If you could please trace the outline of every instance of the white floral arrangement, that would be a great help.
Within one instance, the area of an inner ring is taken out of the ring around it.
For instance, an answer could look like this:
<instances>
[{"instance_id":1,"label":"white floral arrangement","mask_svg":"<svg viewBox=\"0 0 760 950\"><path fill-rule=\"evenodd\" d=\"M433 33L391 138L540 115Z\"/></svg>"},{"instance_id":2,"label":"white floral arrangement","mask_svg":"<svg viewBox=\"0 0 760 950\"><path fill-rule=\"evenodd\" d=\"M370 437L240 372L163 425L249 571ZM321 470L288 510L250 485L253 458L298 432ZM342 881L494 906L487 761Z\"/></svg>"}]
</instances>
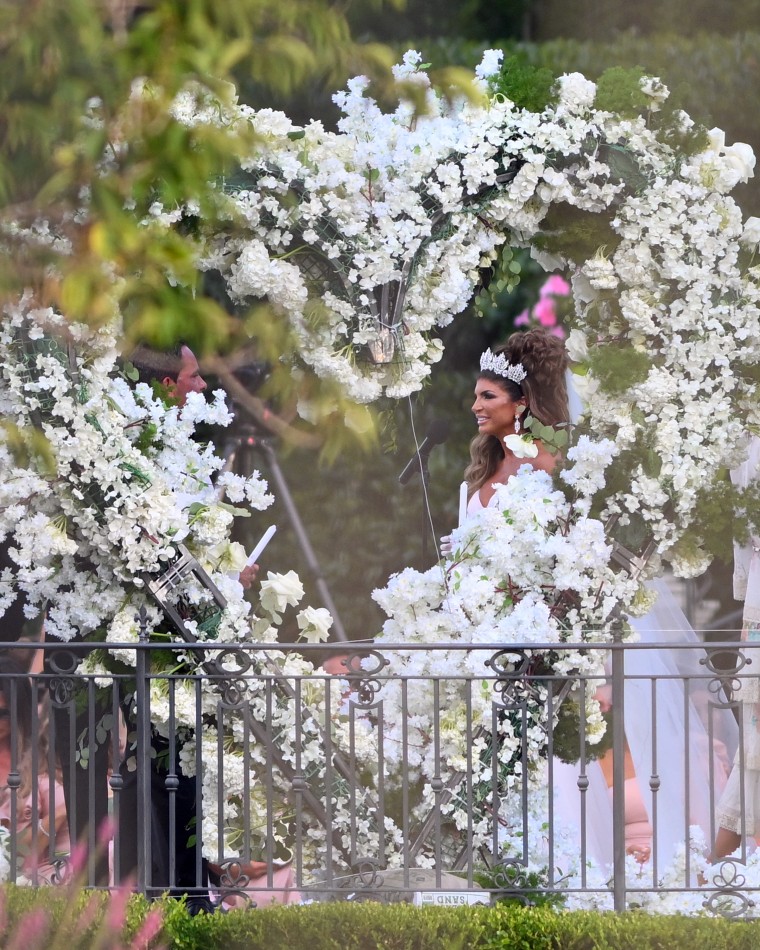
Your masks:
<instances>
[{"instance_id":1,"label":"white floral arrangement","mask_svg":"<svg viewBox=\"0 0 760 950\"><path fill-rule=\"evenodd\" d=\"M621 532L630 522L654 535L659 550L682 576L701 572L709 560L699 536L683 538L695 521L697 501L741 451L741 435L757 418L757 366L760 359L760 288L755 257L760 231L754 218L745 222L729 191L753 175L755 156L743 142L727 146L719 129L700 137L690 116L668 107L669 90L655 77L632 77L625 91L636 105L622 114L605 107L605 89L577 73L561 76L544 107L522 108L509 98L501 52L490 50L476 71L476 99L447 101L431 88L420 53L409 51L394 72L399 80L417 85L427 108L422 116L403 98L396 111L386 112L369 96L369 79L357 76L335 99L343 114L334 133L315 122L296 127L283 113L211 102L200 90L188 91L174 106L180 121L251 126L258 139L256 150L242 161L243 181L228 185L230 233L208 235L200 266L219 271L234 302L247 305L265 297L296 336L295 362L339 383L357 402L371 402L383 393L400 397L420 388L442 350L434 333L468 305L483 268L490 267L503 243L530 248L546 268L571 271L575 310L568 347L576 361L577 384L588 404L586 424L594 439L608 437L617 447L608 465L625 472L628 484L601 492L597 513L604 521L616 514ZM582 216L588 240L576 246L566 215Z\"/></svg>"},{"instance_id":2,"label":"white floral arrangement","mask_svg":"<svg viewBox=\"0 0 760 950\"><path fill-rule=\"evenodd\" d=\"M657 551L685 576L703 570L709 557L694 525L700 498L741 455L743 433L757 422L757 367L760 362L760 273L755 258L760 230L755 218L745 222L729 191L752 175L756 159L746 144L727 146L719 129L700 142L687 115L675 112L664 126L668 91L658 80L644 76L634 84L640 105L623 113L605 107L602 87L577 74L562 76L545 105L531 110L508 97L499 51L488 51L476 73L479 98L449 102L432 90L419 54L409 51L395 73L401 82L416 84L428 107L422 116L407 99L386 114L370 96L367 77L357 77L335 99L344 114L335 133L314 122L299 128L279 112L220 102L196 87L178 98L173 109L178 121L252 127L257 147L240 162L244 178L218 195L230 221L223 233L200 224L199 267L221 273L231 300L244 306L266 298L296 339L293 371L308 367L361 403L418 390L442 352L434 333L466 308L483 268L491 266L502 243L530 248L546 268L571 270L575 312L567 342L587 409L561 475L565 501L543 479L525 474L506 488L497 517L523 503L555 513L541 528L523 526L538 544L530 550L514 533L514 557L502 552L504 525L487 515L457 536L461 560L418 576L405 572L390 583L384 604L391 615L383 637L491 636L500 643L605 639L612 604L630 613L642 599L638 585L612 573L602 525L616 517L617 530L653 535ZM0 533L10 540L18 571L0 578L0 607L22 589L32 612L48 602L48 629L63 639L104 629L111 638L135 639L134 610L149 603L138 574L161 571L181 542L199 556L228 603L217 636L239 642L273 638L282 602L294 603L296 584L288 579L252 613L229 575L240 554L228 542L232 512L202 490L220 464L215 454L192 445L192 426L203 419L220 422L226 411L220 401L191 400L182 414L113 379L115 326L99 332L68 326L76 355L76 382L56 354L36 353L33 379L21 374L17 329L36 339L65 320L25 298L3 316L0 403L7 425L0 446L8 477L0 490ZM267 491L256 475L244 483L218 480L232 501L264 508ZM599 221L599 239L573 246L566 214ZM155 225L174 227L184 209L153 207ZM49 455L34 441L33 413L43 412ZM507 578L520 592L511 604L493 599ZM564 583L575 594L557 615L550 606ZM19 434L32 463L19 466L12 445ZM157 430L145 447L136 446L147 417ZM324 631L326 621L302 614L304 630ZM287 744L296 730L283 708L282 735ZM215 756L203 754L211 798ZM568 560L570 536L589 561ZM211 805L204 842L218 834ZM425 600L405 589L412 580L424 586ZM290 658L281 668L298 675L300 661ZM592 734L597 713L588 706ZM91 569L76 570L84 556Z\"/></svg>"},{"instance_id":3,"label":"white floral arrangement","mask_svg":"<svg viewBox=\"0 0 760 950\"><path fill-rule=\"evenodd\" d=\"M310 714L297 724L298 706L287 694L297 679L314 673L313 665L293 651L264 660L252 650L258 642L275 642L285 609L298 607L305 593L296 572L268 573L255 611L246 599L237 575L247 561L243 547L229 538L234 517L264 510L274 501L258 471L245 478L226 471L213 446L193 439L199 422L225 426L232 420L220 390L210 400L191 392L181 409L144 383L134 385L118 372L115 327L95 332L70 324L48 308L36 307L29 295L4 311L0 335L0 401L5 421L0 437L4 477L0 490L0 534L14 566L0 577L3 610L21 593L31 618L44 609L46 634L65 642L81 638L103 646L87 654L78 672L92 677L99 688L108 688L117 674L125 696L139 638L138 612L144 608L147 631L152 642L184 642L148 593L145 583L173 562L180 544L193 554L227 603L209 627L198 623L193 609L218 608L194 574L174 596L190 606L184 625L199 642L219 642L244 648L252 663L245 676L235 678L240 708L225 711L222 693L202 678L196 655L187 650L171 655L166 668L152 651L152 672L170 676L151 678L151 722L158 736L177 730L179 759L185 775L195 774L195 751L201 722L204 852L215 860L243 854L246 841L255 858L266 854L267 839L287 845L293 809L291 776L267 759L267 747L252 740L245 722L269 722L273 742L285 764L296 762L296 745L305 744L300 761L318 787L326 767L320 733L340 706L339 689L332 689L329 707L323 680L302 686ZM327 637L332 620L327 609L307 606L295 614L301 641L318 642ZM305 809L302 816L308 844L318 849L317 819ZM335 805L335 828L341 830L340 802ZM218 749L223 749L223 775L218 772ZM271 813L267 811L267 788L271 790Z\"/></svg>"},{"instance_id":4,"label":"white floral arrangement","mask_svg":"<svg viewBox=\"0 0 760 950\"><path fill-rule=\"evenodd\" d=\"M543 105L529 108L512 101L500 52L488 51L476 73L479 99L447 101L431 88L419 53L410 51L396 70L398 79L416 84L427 104L423 116L406 100L387 113L370 97L367 78L356 78L334 99L344 114L335 133L314 122L297 128L284 115L234 106L219 109L213 122L249 124L264 142L242 165L250 183L230 189L232 233L210 235L202 266L219 271L234 302L245 304L265 297L289 324L298 341L297 358L321 376L338 381L356 401L407 394L420 386L440 352L433 332L461 312L503 243L529 248L546 269L570 272L575 309L567 342L586 413L574 434L558 484L568 497L568 508L537 546L514 541L500 558L485 554L492 525L481 525L453 584L449 566L398 575L378 598L390 615L382 637L391 640L491 637L496 644L608 637L613 604L624 613L637 613L646 604L641 585L612 574L602 528L614 523L614 537L636 553L643 540L653 538L652 573L666 558L683 577L703 572L710 558L697 522L698 506L730 466L740 461L745 430L755 423L760 337L760 272L755 264L758 224L743 219L729 192L752 175L756 158L746 144L727 145L718 129L702 136L686 113L668 109L669 90L656 78L623 73L613 77L632 105L621 112L609 107L609 80L594 83L577 73L561 76ZM573 532L576 552L589 552L580 607L572 608L558 630L547 604L563 588L562 531ZM494 594L525 574L518 599L494 618ZM414 652L407 661L433 675L446 669ZM177 108L184 122L198 121L190 95ZM401 714L388 699L387 718L400 724ZM592 703L587 709L592 735L599 716ZM462 591L476 600L469 616ZM549 507L553 491L542 485ZM592 609L587 591L598 592Z\"/></svg>"},{"instance_id":5,"label":"white floral arrangement","mask_svg":"<svg viewBox=\"0 0 760 950\"><path fill-rule=\"evenodd\" d=\"M392 577L387 587L372 595L389 616L374 644L380 651L387 643L394 673L406 679L404 702L399 701L399 685L391 679L381 691L386 782L421 782L424 789L417 814L433 809L435 798L431 780L469 772L476 787L483 782L490 792L493 763L487 751L492 741L494 709L504 702L499 689L513 672L519 702L521 685L533 675L534 692L524 697L532 725L525 731L520 717L498 716L499 763L527 762L527 775L522 765L499 784L504 795L526 781L533 792L542 785L547 747L547 693L567 683L576 684L571 697L583 707L585 740L592 747L604 736L605 726L595 689L606 681L606 650L562 650L562 643L604 645L612 640L610 618L618 603L629 602L640 584L623 572L615 572L610 565L611 545L599 520L591 518L553 487L550 475L524 466L508 483L496 487L495 501L452 532L450 557L423 574L409 568ZM475 817L476 833L490 835L489 808L473 815L472 803L456 795L445 809L462 829ZM436 742L432 740L433 680L439 678L440 731ZM497 669L492 665L493 650L505 650ZM433 650L404 649L403 644L430 644ZM555 722L561 704L552 706ZM578 687L581 677L587 683L584 691ZM519 656L508 649L519 646Z\"/></svg>"},{"instance_id":6,"label":"white floral arrangement","mask_svg":"<svg viewBox=\"0 0 760 950\"><path fill-rule=\"evenodd\" d=\"M249 638L250 620L240 585L227 572L240 570L246 558L242 548L228 540L234 515L250 513L222 500L222 495L261 511L274 501L258 471L246 478L223 472L211 483L223 464L210 445L195 442L192 437L199 422L226 425L232 420L220 390L210 402L192 392L182 410L156 397L148 384L132 385L115 373L117 354L114 330L91 333L84 327L71 326L50 309L35 307L28 295L15 306L5 308L0 334L0 400L6 424L0 442L5 478L0 489L0 531L16 568L2 578L4 604L23 592L30 618L45 608L46 633L65 641L116 625L113 631L124 634L123 616L148 603L142 575L159 573L172 562L181 543L198 556L231 605L221 623L225 641ZM19 465L16 440L21 440L31 463ZM44 435L44 447L34 440Z\"/></svg>"}]
</instances>

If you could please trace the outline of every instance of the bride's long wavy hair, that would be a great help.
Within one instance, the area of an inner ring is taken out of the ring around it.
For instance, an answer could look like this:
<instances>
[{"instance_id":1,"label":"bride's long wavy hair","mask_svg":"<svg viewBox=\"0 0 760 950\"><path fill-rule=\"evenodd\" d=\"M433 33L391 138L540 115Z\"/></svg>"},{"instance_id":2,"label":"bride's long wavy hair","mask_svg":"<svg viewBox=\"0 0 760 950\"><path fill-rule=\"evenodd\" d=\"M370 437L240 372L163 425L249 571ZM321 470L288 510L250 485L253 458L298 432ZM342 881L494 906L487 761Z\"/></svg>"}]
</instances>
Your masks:
<instances>
[{"instance_id":1,"label":"bride's long wavy hair","mask_svg":"<svg viewBox=\"0 0 760 950\"><path fill-rule=\"evenodd\" d=\"M519 385L491 371L480 371L478 378L487 379L502 389L513 400L525 399L529 414L542 424L554 426L569 422L568 394L565 374L569 362L563 340L539 327L527 331L514 333L505 343L493 350L495 354L503 354L511 365L521 363L528 375ZM470 496L492 477L506 454L502 441L494 435L478 434L470 443L470 462L464 474Z\"/></svg>"}]
</instances>

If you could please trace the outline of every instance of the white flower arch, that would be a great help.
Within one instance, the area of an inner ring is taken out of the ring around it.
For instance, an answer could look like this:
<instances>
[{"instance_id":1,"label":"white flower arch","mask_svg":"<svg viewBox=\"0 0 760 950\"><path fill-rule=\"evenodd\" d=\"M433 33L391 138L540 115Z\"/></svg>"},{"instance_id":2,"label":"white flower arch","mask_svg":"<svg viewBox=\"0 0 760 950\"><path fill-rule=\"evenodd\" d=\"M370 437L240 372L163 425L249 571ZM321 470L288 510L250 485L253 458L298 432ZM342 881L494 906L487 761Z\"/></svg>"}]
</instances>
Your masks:
<instances>
[{"instance_id":1,"label":"white flower arch","mask_svg":"<svg viewBox=\"0 0 760 950\"><path fill-rule=\"evenodd\" d=\"M404 395L418 389L442 351L433 331L448 324L469 303L483 268L492 265L501 245L529 246L540 261L571 270L575 305L570 342L588 407L586 425L593 439L609 438L616 444L607 466L623 458L629 483L597 500L597 514L618 517L621 528L634 512L681 571L695 573L706 565L697 540L677 546L693 520L698 497L740 455L743 435L757 420L757 370L760 359L760 288L754 258L757 242L755 219L745 223L729 191L753 174L754 156L747 145L726 146L721 132L713 129L696 148L694 122L680 111L659 122L669 92L656 78L638 80L639 106L622 114L604 109L596 84L575 73L558 79L555 99L538 112L519 107L498 91L500 53L489 50L477 71L480 99L448 103L431 89L418 53L408 52L395 74L423 89L428 113L417 117L407 101L388 114L368 95L368 79L358 76L334 99L344 113L334 133L315 122L301 128L271 110L227 109L221 122L251 124L264 142L242 165L250 181L230 195L239 224L229 236L214 234L202 266L219 269L235 302L266 296L298 336L297 356L318 374L338 381L357 402ZM586 226L597 217L584 242L578 243L567 215ZM583 450L577 447L574 464L583 465Z\"/></svg>"},{"instance_id":2,"label":"white flower arch","mask_svg":"<svg viewBox=\"0 0 760 950\"><path fill-rule=\"evenodd\" d=\"M408 53L397 78L418 84L429 110L420 117L408 102L385 114L367 93L368 81L360 76L335 98L344 114L335 133L314 122L300 129L278 112L212 104L196 92L176 102L176 117L185 122L249 123L259 136L256 149L242 164L244 179L228 193L230 228L202 235L201 267L220 272L234 303L266 298L296 336L298 359L319 375L337 381L358 403L417 390L442 352L433 332L463 311L503 243L530 248L539 259L571 270L576 311L570 342L587 398L586 429L568 452L566 495L526 477L505 488L504 507L521 495L527 513L550 497L553 511L531 549L515 544L523 557L520 601L537 639L554 640L602 628L611 601L633 608L639 585L612 573L600 523L616 517L618 528L644 529L683 572L700 570L705 560L693 528L700 497L741 454L743 434L757 422L757 381L760 376L760 272L755 263L757 221L745 222L729 191L752 174L755 158L746 145L727 146L715 130L695 149L690 117L672 113L668 127L658 121L668 94L660 82L642 77L636 88L640 107L622 113L603 107L599 87L577 74L560 77L556 98L535 112L517 105L499 89L498 54L491 51L478 70L479 100L448 103L431 89L417 53ZM126 614L123 570L113 551L123 549L141 570L170 557L178 523L187 537L228 543L228 519L221 509L203 525L190 505L177 503L187 467L211 473L221 460L165 449L185 424L145 392L137 402L104 379L114 362L113 335L79 336L77 371L90 387L74 396L62 361L35 353L35 378L23 380L17 329L39 337L45 324L62 320L26 301L6 313L0 343L4 365L0 395L6 416L23 425L50 395L57 403L50 441L67 461L70 485L46 476L35 455L25 470L14 464L11 430L6 431L0 452L13 476L2 488L0 529L19 540L23 584L32 604L48 601L61 634L107 626L116 640L135 636L131 610L143 595L128 590ZM105 533L70 500L83 474L71 462L72 437L87 444L87 480L113 492ZM561 565L563 589L576 591L579 602L552 627L540 579ZM75 520L99 569L100 585L78 576L62 515ZM427 578L430 629L451 629L451 616L441 610L442 570ZM247 607L228 583L230 636L248 637ZM391 634L407 597L402 574L385 595ZM131 412L156 424L147 452L122 419ZM518 576L497 543L502 524L493 526L491 566L498 575ZM258 477L234 489L262 508L269 501ZM566 556L570 537L585 537L590 556L581 568ZM485 603L481 622L515 625ZM5 605L19 579L0 577L0 604ZM256 617L254 638L270 636L270 616ZM155 207L155 220L172 227L178 215ZM143 491L134 486L138 471L149 478ZM32 567L31 542L45 555ZM94 404L108 409L93 423ZM602 584L608 600L590 596ZM209 797L214 795L211 773L205 779ZM207 840L217 839L212 819Z\"/></svg>"}]
</instances>

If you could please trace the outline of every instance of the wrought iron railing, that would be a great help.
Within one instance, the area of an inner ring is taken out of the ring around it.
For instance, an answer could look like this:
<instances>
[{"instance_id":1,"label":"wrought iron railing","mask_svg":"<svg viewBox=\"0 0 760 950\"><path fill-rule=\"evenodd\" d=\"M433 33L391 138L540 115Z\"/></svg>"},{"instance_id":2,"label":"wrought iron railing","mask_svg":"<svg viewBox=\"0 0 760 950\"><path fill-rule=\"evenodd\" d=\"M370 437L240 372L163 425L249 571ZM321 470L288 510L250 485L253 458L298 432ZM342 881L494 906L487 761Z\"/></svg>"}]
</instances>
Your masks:
<instances>
[{"instance_id":1,"label":"wrought iron railing","mask_svg":"<svg viewBox=\"0 0 760 950\"><path fill-rule=\"evenodd\" d=\"M204 642L203 647L139 643L107 645L112 657L131 656L133 663L103 679L81 672L94 644L45 644L45 669L28 677L0 671L0 686L9 714L0 720L0 760L8 764L0 804L7 880L54 884L77 872L88 887L130 885L147 894L194 892L260 904L268 901L289 864L290 886L304 899L406 899L423 892L491 893L529 903L547 901L573 906L654 906L671 895L689 908L735 916L754 913L759 883L747 834L736 857L723 859L705 876L702 859L716 841L716 807L737 747L736 768L746 770L737 688L757 667L754 643L673 644L674 654L693 655L696 674L659 673L657 643L582 644L579 652L605 651L607 676L558 679L536 661L557 644L505 645L340 645L347 675L280 673L280 659L292 652L324 658L324 645L224 645ZM577 706L602 689L610 704L610 753L599 763L582 717L576 735L577 761L563 764L555 754L559 737L551 727L571 690ZM395 654L442 650L460 659L445 678L398 675ZM631 821L631 768L640 794L639 820L649 824L649 847L626 840L626 820ZM164 703L160 731L155 728L151 698L159 692ZM506 720L523 742L507 748L502 727ZM465 659L482 655L482 673L465 673ZM703 837L679 853L678 844L693 835L697 825ZM680 708L681 734L674 734L673 710ZM249 701L252 683L259 698L255 715ZM743 807L750 786L738 783ZM640 761L643 735L647 762Z\"/></svg>"}]
</instances>

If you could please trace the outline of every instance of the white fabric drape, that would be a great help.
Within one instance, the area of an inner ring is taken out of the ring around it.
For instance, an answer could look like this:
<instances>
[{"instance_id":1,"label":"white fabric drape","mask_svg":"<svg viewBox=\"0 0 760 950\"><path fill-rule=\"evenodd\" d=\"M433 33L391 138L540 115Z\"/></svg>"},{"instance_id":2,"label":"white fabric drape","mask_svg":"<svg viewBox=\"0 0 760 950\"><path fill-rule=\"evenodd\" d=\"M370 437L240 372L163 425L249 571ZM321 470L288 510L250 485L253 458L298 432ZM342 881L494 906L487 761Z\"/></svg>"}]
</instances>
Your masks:
<instances>
[{"instance_id":1,"label":"white fabric drape","mask_svg":"<svg viewBox=\"0 0 760 950\"><path fill-rule=\"evenodd\" d=\"M717 803L723 793L738 740L738 729L732 713L721 706L726 699L700 660L705 658L704 648L664 580L658 579L648 585L658 593L657 603L645 617L631 621L641 644L650 644L652 649L634 648L625 651L625 732L642 799L654 832L654 845L658 868L664 868L673 859L677 846L688 839L690 825L699 825L709 845L714 838ZM604 866L612 862L612 800L600 765L594 761L586 765L589 786L585 797L586 855ZM556 817L580 833L583 804L578 788L579 766L553 762L554 807ZM650 778L659 778L659 790L650 789Z\"/></svg>"}]
</instances>

